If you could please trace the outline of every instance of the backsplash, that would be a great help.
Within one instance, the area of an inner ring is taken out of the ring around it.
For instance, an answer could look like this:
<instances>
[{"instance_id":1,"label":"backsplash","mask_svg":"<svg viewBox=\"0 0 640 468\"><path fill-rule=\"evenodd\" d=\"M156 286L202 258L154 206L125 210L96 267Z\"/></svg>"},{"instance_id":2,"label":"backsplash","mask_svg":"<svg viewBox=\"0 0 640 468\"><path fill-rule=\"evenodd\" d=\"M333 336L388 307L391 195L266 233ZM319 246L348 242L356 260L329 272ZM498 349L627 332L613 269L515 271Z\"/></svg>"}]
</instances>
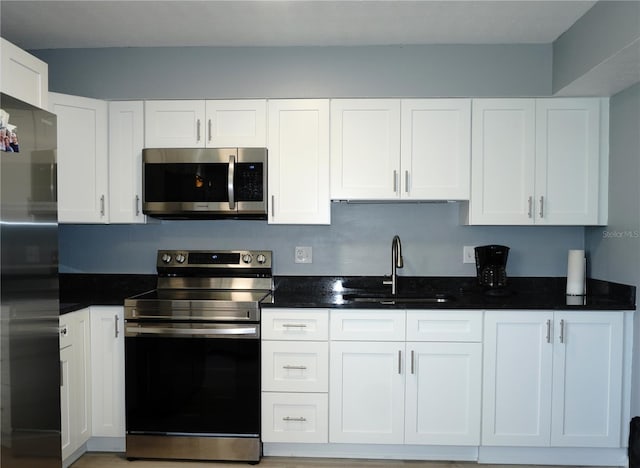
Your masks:
<instances>
[{"instance_id":1,"label":"backsplash","mask_svg":"<svg viewBox=\"0 0 640 468\"><path fill-rule=\"evenodd\" d=\"M347 203L332 203L332 225L315 226L305 225L270 225L265 221L227 220L205 221L154 221L146 225L60 225L60 271L64 273L127 273L154 274L157 249L266 249L274 251L274 275L383 275L391 273L391 240L397 233L401 238L405 265L398 274L410 276L475 276L475 264L462 264L463 245L503 244L511 247L506 273L511 276L566 276L568 249L584 249L584 227L500 226L464 226L459 224L459 203L381 203L377 204ZM312 246L313 264L294 264L295 246Z\"/></svg>"}]
</instances>

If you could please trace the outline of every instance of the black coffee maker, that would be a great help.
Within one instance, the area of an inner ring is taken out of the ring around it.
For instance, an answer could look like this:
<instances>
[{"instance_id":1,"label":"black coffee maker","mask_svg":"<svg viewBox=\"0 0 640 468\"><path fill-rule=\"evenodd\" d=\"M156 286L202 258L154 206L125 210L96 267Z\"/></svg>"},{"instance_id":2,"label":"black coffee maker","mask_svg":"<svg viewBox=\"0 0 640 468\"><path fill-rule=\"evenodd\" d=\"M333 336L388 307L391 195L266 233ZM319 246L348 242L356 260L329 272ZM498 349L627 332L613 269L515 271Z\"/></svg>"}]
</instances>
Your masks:
<instances>
[{"instance_id":1,"label":"black coffee maker","mask_svg":"<svg viewBox=\"0 0 640 468\"><path fill-rule=\"evenodd\" d=\"M509 247L498 245L486 245L475 247L475 253L477 276L479 284L485 289L485 293L489 295L508 295L507 282L506 265L509 251Z\"/></svg>"}]
</instances>

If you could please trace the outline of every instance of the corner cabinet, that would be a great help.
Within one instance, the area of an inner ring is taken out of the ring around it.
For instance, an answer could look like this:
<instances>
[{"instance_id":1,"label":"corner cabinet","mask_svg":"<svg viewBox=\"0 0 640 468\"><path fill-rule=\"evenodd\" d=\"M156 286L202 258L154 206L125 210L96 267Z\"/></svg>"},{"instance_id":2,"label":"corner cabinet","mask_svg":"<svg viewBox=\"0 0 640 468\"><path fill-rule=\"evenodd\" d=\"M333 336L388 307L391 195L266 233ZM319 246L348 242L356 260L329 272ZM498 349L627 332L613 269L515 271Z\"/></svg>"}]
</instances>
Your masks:
<instances>
[{"instance_id":1,"label":"corner cabinet","mask_svg":"<svg viewBox=\"0 0 640 468\"><path fill-rule=\"evenodd\" d=\"M606 181L600 174L601 166L605 167L608 160L608 150L600 141L607 141L608 123L606 100L597 98L568 98L560 99L473 99L471 198L465 220L467 224L506 225L597 225L606 221Z\"/></svg>"},{"instance_id":2,"label":"corner cabinet","mask_svg":"<svg viewBox=\"0 0 640 468\"><path fill-rule=\"evenodd\" d=\"M485 313L485 333L482 446L587 447L609 447L616 448L621 446L622 383L624 334L624 312L490 311Z\"/></svg>"},{"instance_id":3,"label":"corner cabinet","mask_svg":"<svg viewBox=\"0 0 640 468\"><path fill-rule=\"evenodd\" d=\"M469 196L470 174L470 117L471 99L338 99L331 101L332 148L331 153L331 198L351 200L467 200Z\"/></svg>"},{"instance_id":4,"label":"corner cabinet","mask_svg":"<svg viewBox=\"0 0 640 468\"><path fill-rule=\"evenodd\" d=\"M157 100L145 101L145 147L151 148L208 147L266 147L266 100L248 100Z\"/></svg>"},{"instance_id":5,"label":"corner cabinet","mask_svg":"<svg viewBox=\"0 0 640 468\"><path fill-rule=\"evenodd\" d=\"M329 165L329 100L290 100L269 100L268 104L269 198L269 224L330 224Z\"/></svg>"},{"instance_id":6,"label":"corner cabinet","mask_svg":"<svg viewBox=\"0 0 640 468\"><path fill-rule=\"evenodd\" d=\"M0 82L2 87L1 92L43 109L48 109L48 67L47 63L26 52L4 38L0 38Z\"/></svg>"},{"instance_id":7,"label":"corner cabinet","mask_svg":"<svg viewBox=\"0 0 640 468\"><path fill-rule=\"evenodd\" d=\"M108 204L108 168L107 123L108 108L106 101L55 93L49 93L49 109L57 115L58 145L57 153L58 163L58 218L60 223L107 223L109 219Z\"/></svg>"}]
</instances>

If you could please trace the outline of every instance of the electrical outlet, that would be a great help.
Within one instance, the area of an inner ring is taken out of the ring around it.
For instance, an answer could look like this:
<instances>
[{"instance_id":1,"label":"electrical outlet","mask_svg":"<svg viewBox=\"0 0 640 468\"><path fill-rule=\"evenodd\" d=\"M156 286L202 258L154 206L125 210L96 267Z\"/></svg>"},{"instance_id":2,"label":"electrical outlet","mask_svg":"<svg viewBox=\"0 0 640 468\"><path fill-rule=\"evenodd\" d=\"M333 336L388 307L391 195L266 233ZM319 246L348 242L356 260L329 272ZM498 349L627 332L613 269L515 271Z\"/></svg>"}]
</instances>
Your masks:
<instances>
[{"instance_id":1,"label":"electrical outlet","mask_svg":"<svg viewBox=\"0 0 640 468\"><path fill-rule=\"evenodd\" d=\"M308 246L297 246L294 253L295 259L295 263L312 263L312 247Z\"/></svg>"},{"instance_id":2,"label":"electrical outlet","mask_svg":"<svg viewBox=\"0 0 640 468\"><path fill-rule=\"evenodd\" d=\"M475 246L464 246L463 249L463 263L475 263Z\"/></svg>"}]
</instances>

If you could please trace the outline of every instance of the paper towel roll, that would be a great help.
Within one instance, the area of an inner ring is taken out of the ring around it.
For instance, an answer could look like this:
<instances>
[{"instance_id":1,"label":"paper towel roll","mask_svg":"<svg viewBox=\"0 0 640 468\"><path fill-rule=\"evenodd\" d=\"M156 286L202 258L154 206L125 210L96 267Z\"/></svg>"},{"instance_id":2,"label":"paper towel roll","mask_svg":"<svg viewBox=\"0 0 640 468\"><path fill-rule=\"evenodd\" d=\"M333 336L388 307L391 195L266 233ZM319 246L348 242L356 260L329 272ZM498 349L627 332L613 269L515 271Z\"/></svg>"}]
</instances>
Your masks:
<instances>
[{"instance_id":1,"label":"paper towel roll","mask_svg":"<svg viewBox=\"0 0 640 468\"><path fill-rule=\"evenodd\" d=\"M569 250L568 257L567 278L566 295L584 295L585 291L586 259L584 250Z\"/></svg>"}]
</instances>

